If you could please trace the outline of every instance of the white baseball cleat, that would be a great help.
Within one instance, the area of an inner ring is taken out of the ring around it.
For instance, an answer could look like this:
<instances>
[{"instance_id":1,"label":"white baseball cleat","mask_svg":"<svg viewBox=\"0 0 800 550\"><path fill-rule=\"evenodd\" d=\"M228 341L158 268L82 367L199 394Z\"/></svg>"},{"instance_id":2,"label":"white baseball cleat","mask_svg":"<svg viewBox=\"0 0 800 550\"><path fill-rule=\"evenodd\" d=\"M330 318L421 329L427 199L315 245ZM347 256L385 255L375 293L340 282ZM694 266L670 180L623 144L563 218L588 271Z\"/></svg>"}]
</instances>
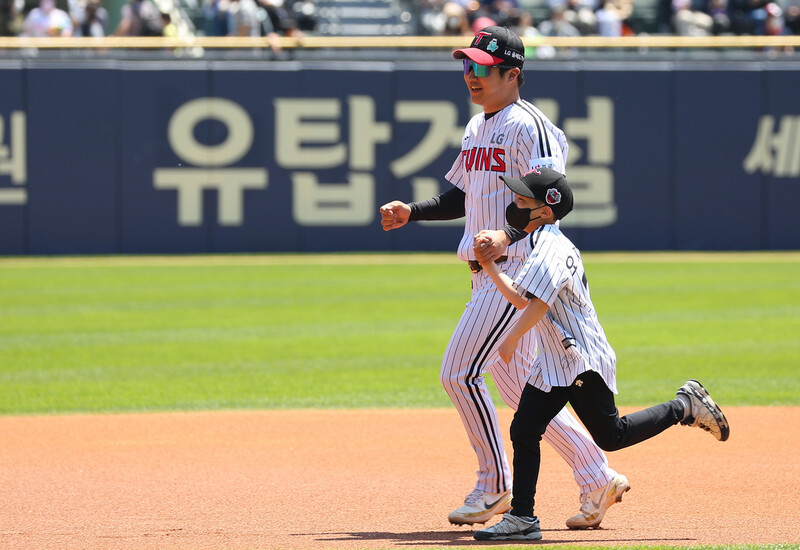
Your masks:
<instances>
[{"instance_id":1,"label":"white baseball cleat","mask_svg":"<svg viewBox=\"0 0 800 550\"><path fill-rule=\"evenodd\" d=\"M630 489L630 485L625 475L617 474L608 484L594 491L581 495L581 504L580 513L567 519L566 524L569 529L577 529L598 528L607 510L614 504L622 501L622 495Z\"/></svg>"},{"instance_id":2,"label":"white baseball cleat","mask_svg":"<svg viewBox=\"0 0 800 550\"><path fill-rule=\"evenodd\" d=\"M506 513L500 522L486 529L477 531L473 534L473 538L477 540L489 541L494 540L542 540L542 535L539 521L537 517L529 518L519 517Z\"/></svg>"},{"instance_id":3,"label":"white baseball cleat","mask_svg":"<svg viewBox=\"0 0 800 550\"><path fill-rule=\"evenodd\" d=\"M691 403L690 411L681 424L701 428L709 432L719 441L726 441L730 433L728 421L718 405L713 400L703 386L696 380L689 380L677 391L678 395L685 395Z\"/></svg>"},{"instance_id":4,"label":"white baseball cleat","mask_svg":"<svg viewBox=\"0 0 800 550\"><path fill-rule=\"evenodd\" d=\"M485 492L479 489L475 489L466 497L464 505L450 513L448 517L450 523L462 525L467 524L484 523L489 520L492 516L504 513L511 509L511 490L500 493L495 493Z\"/></svg>"}]
</instances>

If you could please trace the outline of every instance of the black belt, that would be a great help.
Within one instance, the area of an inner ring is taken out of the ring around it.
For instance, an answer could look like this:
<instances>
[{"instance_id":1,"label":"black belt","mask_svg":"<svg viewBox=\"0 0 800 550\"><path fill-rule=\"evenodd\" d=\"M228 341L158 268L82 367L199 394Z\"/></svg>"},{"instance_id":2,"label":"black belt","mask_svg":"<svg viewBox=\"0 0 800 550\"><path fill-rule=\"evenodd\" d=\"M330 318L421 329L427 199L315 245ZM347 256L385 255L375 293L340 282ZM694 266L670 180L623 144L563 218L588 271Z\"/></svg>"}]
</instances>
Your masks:
<instances>
[{"instance_id":1,"label":"black belt","mask_svg":"<svg viewBox=\"0 0 800 550\"><path fill-rule=\"evenodd\" d=\"M479 262L475 260L469 260L467 263L470 270L473 274L480 272L483 269ZM509 256L500 256L494 263L498 264L507 260Z\"/></svg>"}]
</instances>

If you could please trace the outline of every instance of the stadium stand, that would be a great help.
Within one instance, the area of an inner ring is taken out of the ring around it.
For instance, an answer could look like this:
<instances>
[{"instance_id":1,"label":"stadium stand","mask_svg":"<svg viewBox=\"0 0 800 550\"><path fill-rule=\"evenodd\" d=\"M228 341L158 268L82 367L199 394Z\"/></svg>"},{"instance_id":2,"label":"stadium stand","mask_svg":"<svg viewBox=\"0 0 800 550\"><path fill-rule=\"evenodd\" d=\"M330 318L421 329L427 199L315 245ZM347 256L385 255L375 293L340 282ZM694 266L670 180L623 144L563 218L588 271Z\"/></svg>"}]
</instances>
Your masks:
<instances>
[{"instance_id":1,"label":"stadium stand","mask_svg":"<svg viewBox=\"0 0 800 550\"><path fill-rule=\"evenodd\" d=\"M407 10L403 9L398 0L316 0L318 28L317 33L323 36L367 36L406 35L412 34L412 14Z\"/></svg>"}]
</instances>

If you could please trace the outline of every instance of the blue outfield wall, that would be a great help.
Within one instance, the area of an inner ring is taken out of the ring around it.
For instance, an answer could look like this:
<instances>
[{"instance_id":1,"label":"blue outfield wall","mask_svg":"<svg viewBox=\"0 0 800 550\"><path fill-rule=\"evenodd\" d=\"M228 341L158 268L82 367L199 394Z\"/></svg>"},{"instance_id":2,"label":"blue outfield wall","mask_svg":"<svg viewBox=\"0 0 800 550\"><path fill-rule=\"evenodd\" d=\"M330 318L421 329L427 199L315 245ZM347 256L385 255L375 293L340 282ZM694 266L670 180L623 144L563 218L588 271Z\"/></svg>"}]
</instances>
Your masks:
<instances>
[{"instance_id":1,"label":"blue outfield wall","mask_svg":"<svg viewBox=\"0 0 800 550\"><path fill-rule=\"evenodd\" d=\"M148 62L123 61L96 65L8 63L0 69L0 255L392 250L455 250L463 225L459 222L416 224L385 234L380 227L377 207L391 199L422 200L449 188L443 177L458 154L462 130L475 108L469 101L458 66L440 62L424 69L389 63L294 63ZM576 209L563 223L564 230L583 250L725 250L800 249L800 224L795 213L800 200L800 72L797 67L765 63L711 65L684 63L539 65L527 69L522 97L533 101L564 129L570 141L567 175L576 191Z\"/></svg>"}]
</instances>

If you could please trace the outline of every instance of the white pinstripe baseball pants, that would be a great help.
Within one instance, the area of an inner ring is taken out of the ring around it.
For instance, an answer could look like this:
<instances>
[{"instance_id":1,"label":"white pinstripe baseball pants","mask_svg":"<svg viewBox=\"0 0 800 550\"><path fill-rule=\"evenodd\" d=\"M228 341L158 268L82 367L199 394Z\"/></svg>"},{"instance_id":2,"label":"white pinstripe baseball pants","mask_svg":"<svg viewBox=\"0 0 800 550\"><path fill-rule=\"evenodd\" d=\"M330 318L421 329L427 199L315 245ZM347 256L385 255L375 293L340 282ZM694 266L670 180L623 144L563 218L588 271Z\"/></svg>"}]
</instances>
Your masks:
<instances>
[{"instance_id":1,"label":"white pinstripe baseball pants","mask_svg":"<svg viewBox=\"0 0 800 550\"><path fill-rule=\"evenodd\" d=\"M472 295L446 349L441 368L441 382L459 413L479 462L476 488L496 494L512 487L512 477L498 423L496 409L486 386L484 374L489 370L505 403L515 410L528 377L535 354L535 339L531 332L521 339L511 365L507 365L498 357L497 346L520 313L505 299L485 272L472 275ZM617 474L609 466L606 456L575 417L565 407L550 423L543 437L570 466L582 493L595 490L607 484ZM510 259L501 265L512 280L524 262L518 259Z\"/></svg>"}]
</instances>

